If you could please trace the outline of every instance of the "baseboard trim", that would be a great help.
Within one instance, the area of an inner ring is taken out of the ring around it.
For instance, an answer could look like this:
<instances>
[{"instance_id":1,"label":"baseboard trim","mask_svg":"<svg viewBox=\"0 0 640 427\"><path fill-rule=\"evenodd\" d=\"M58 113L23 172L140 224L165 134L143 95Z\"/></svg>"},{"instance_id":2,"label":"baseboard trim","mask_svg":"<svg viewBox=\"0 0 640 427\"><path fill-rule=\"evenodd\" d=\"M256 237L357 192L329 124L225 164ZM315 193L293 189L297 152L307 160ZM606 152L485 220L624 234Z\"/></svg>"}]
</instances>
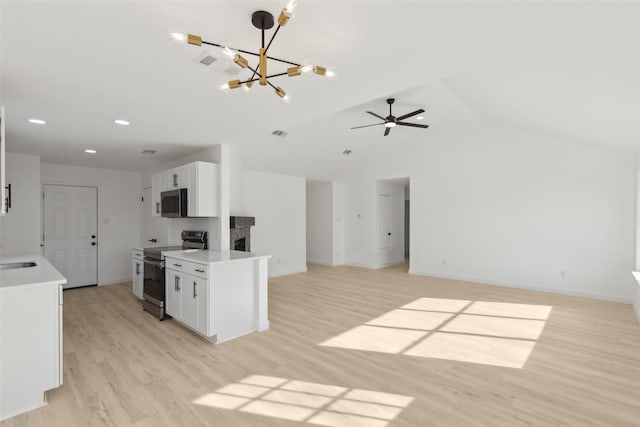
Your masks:
<instances>
[{"instance_id":1,"label":"baseboard trim","mask_svg":"<svg viewBox=\"0 0 640 427\"><path fill-rule=\"evenodd\" d=\"M639 322L640 322L640 301L638 304L633 304L634 310L634 311Z\"/></svg>"},{"instance_id":2,"label":"baseboard trim","mask_svg":"<svg viewBox=\"0 0 640 427\"><path fill-rule=\"evenodd\" d=\"M310 264L315 264L319 265L328 266L332 267L337 265L330 262L325 261L321 261L317 260L307 259L307 263Z\"/></svg>"},{"instance_id":3,"label":"baseboard trim","mask_svg":"<svg viewBox=\"0 0 640 427\"><path fill-rule=\"evenodd\" d=\"M128 283L132 282L132 276L123 276L125 277L115 278L110 278L99 280L98 285L99 286L111 285L115 284Z\"/></svg>"},{"instance_id":4,"label":"baseboard trim","mask_svg":"<svg viewBox=\"0 0 640 427\"><path fill-rule=\"evenodd\" d=\"M279 277L284 276L307 272L307 270L306 266L303 268L299 268L286 270L275 272L270 272L268 277L271 278Z\"/></svg>"},{"instance_id":5,"label":"baseboard trim","mask_svg":"<svg viewBox=\"0 0 640 427\"><path fill-rule=\"evenodd\" d=\"M540 292L544 292L562 295L593 299L628 304L633 302L629 299L611 295L586 292L582 292L564 289L558 289L535 287L518 283L481 278L470 277L455 275L447 275L426 271L422 271L414 269L409 269L409 274L434 277L438 278L461 281L482 284L535 291Z\"/></svg>"}]
</instances>

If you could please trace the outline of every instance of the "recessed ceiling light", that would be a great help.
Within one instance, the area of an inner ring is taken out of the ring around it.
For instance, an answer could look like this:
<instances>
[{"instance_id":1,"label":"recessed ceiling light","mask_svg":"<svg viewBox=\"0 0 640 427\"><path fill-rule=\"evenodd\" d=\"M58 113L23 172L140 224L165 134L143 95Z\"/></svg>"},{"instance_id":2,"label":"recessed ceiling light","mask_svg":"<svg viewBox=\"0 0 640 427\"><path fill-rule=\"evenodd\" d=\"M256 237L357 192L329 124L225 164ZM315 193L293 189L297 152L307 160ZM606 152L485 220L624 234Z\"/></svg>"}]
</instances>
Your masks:
<instances>
[{"instance_id":1,"label":"recessed ceiling light","mask_svg":"<svg viewBox=\"0 0 640 427\"><path fill-rule=\"evenodd\" d=\"M96 154L97 152L96 150L92 149L85 149L85 153L92 154Z\"/></svg>"},{"instance_id":2,"label":"recessed ceiling light","mask_svg":"<svg viewBox=\"0 0 640 427\"><path fill-rule=\"evenodd\" d=\"M43 125L47 123L46 122L45 120L30 118L32 119L28 119L29 122L33 124Z\"/></svg>"},{"instance_id":3,"label":"recessed ceiling light","mask_svg":"<svg viewBox=\"0 0 640 427\"><path fill-rule=\"evenodd\" d=\"M425 118L423 116L419 116L415 118L418 120L422 120Z\"/></svg>"},{"instance_id":4,"label":"recessed ceiling light","mask_svg":"<svg viewBox=\"0 0 640 427\"><path fill-rule=\"evenodd\" d=\"M126 126L130 125L130 122L122 119L117 119L113 122L119 125Z\"/></svg>"},{"instance_id":5,"label":"recessed ceiling light","mask_svg":"<svg viewBox=\"0 0 640 427\"><path fill-rule=\"evenodd\" d=\"M157 153L157 151L155 150L146 149L141 151L141 154L148 155L152 155Z\"/></svg>"}]
</instances>

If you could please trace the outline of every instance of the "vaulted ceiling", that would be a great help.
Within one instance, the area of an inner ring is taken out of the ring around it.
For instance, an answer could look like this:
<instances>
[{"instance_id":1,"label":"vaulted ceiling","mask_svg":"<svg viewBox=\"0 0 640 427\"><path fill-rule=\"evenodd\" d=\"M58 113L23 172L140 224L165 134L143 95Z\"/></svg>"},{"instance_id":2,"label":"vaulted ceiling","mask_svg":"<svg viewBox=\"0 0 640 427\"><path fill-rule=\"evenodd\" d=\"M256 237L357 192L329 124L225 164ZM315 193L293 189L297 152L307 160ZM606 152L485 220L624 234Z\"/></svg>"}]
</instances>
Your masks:
<instances>
[{"instance_id":1,"label":"vaulted ceiling","mask_svg":"<svg viewBox=\"0 0 640 427\"><path fill-rule=\"evenodd\" d=\"M364 152L370 144L402 139L428 140L430 130L487 125L504 125L561 137L580 143L631 153L640 152L640 4L632 2L418 1L300 1L289 24L282 28L270 50L272 55L297 62L325 65L337 70L338 78L332 81L314 75L294 78L282 77L276 82L290 94L294 102L285 105L268 87L254 87L251 93L221 93L216 87L222 82L245 76L216 49L174 43L169 34L174 31L198 34L207 40L250 50L259 48L260 32L251 25L251 13L265 9L277 16L285 1L87 1L4 1L0 2L1 102L6 107L8 151L42 155L42 161L140 171L217 143L239 144L247 166L295 173L314 163L317 175L328 175L344 162L343 149L355 147ZM351 130L352 126L376 123L364 110L387 114L386 97L398 98L393 110L399 113L424 108L429 130L398 128L385 140L379 127ZM219 60L207 67L194 60L206 50ZM32 117L46 119L48 124L38 127L27 122ZM285 139L271 136L276 128L290 133ZM131 126L114 126L115 118L129 119ZM287 67L270 62L271 72L283 71ZM140 154L145 148L159 151L154 157ZM84 148L96 148L98 155L86 156Z\"/></svg>"}]
</instances>

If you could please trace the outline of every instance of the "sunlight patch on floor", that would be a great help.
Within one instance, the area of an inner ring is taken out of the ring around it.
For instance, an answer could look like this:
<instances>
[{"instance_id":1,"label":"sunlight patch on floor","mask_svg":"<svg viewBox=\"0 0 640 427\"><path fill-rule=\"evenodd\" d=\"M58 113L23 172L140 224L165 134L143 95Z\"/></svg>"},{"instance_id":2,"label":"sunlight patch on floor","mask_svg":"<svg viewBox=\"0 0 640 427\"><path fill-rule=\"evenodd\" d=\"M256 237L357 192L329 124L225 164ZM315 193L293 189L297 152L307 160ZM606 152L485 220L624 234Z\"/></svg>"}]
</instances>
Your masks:
<instances>
[{"instance_id":1,"label":"sunlight patch on floor","mask_svg":"<svg viewBox=\"0 0 640 427\"><path fill-rule=\"evenodd\" d=\"M334 337L320 344L323 346L434 358L522 369L542 332L552 306L479 301L427 298L420 298L414 301Z\"/></svg>"},{"instance_id":2,"label":"sunlight patch on floor","mask_svg":"<svg viewBox=\"0 0 640 427\"><path fill-rule=\"evenodd\" d=\"M259 375L253 375L238 382L224 386L213 392L195 399L193 403L198 405L244 412L253 414L334 427L384 427L401 413L414 399L413 397L395 394L299 381Z\"/></svg>"}]
</instances>

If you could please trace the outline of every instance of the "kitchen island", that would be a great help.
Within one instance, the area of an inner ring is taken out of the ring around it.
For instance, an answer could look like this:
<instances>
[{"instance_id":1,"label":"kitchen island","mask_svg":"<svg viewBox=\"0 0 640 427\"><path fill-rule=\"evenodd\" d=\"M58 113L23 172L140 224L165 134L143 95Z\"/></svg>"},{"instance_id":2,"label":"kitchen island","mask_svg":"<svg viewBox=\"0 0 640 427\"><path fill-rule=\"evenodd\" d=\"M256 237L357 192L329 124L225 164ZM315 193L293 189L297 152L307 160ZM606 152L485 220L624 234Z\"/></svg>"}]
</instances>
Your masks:
<instances>
[{"instance_id":1,"label":"kitchen island","mask_svg":"<svg viewBox=\"0 0 640 427\"><path fill-rule=\"evenodd\" d=\"M2 257L0 261L0 420L8 418L36 408L45 404L45 391L58 387L62 384L62 287L67 280L41 255Z\"/></svg>"},{"instance_id":2,"label":"kitchen island","mask_svg":"<svg viewBox=\"0 0 640 427\"><path fill-rule=\"evenodd\" d=\"M271 256L238 251L194 250L183 250L165 252L166 290L166 312L177 321L198 333L219 343L256 331L263 331L269 329L268 312L268 260Z\"/></svg>"}]
</instances>

